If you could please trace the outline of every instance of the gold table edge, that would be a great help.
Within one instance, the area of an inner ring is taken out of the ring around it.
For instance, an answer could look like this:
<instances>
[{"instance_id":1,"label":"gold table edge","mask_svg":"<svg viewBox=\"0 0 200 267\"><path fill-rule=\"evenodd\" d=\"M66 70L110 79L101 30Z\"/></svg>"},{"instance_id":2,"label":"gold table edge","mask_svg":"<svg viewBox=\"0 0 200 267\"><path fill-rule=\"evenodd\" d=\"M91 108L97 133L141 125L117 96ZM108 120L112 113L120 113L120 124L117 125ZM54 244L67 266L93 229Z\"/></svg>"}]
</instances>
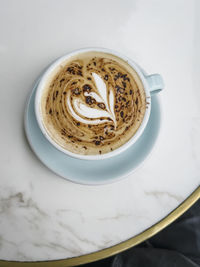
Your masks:
<instances>
[{"instance_id":1,"label":"gold table edge","mask_svg":"<svg viewBox=\"0 0 200 267\"><path fill-rule=\"evenodd\" d=\"M3 267L63 267L76 266L87 263L92 262L106 258L121 252L130 248L148 239L166 227L174 221L192 206L200 197L200 185L189 197L184 200L181 204L165 217L161 220L146 230L135 236L129 239L111 247L95 252L88 254L71 258L59 260L44 261L24 262L0 260L0 266Z\"/></svg>"}]
</instances>

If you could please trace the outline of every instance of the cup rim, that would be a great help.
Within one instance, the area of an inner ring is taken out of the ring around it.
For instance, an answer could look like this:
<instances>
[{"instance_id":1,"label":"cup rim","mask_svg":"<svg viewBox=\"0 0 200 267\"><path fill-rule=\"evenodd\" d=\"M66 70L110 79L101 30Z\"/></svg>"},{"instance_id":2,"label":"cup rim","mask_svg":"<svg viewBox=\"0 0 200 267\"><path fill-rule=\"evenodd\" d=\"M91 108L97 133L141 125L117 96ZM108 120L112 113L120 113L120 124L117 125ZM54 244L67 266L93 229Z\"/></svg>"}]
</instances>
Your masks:
<instances>
[{"instance_id":1,"label":"cup rim","mask_svg":"<svg viewBox=\"0 0 200 267\"><path fill-rule=\"evenodd\" d=\"M148 83L145 77L145 75L137 64L133 60L122 54L116 51L109 49L105 48L93 47L89 47L87 48L83 48L74 50L58 58L53 62L49 66L44 72L40 80L36 89L35 102L34 104L36 119L40 129L46 138L52 145L65 154L77 159L88 160L100 160L110 158L114 156L118 155L127 149L131 146L136 142L143 132L147 124L150 115L151 107L151 100L149 88ZM42 92L44 88L45 84L53 70L58 66L64 61L73 56L77 54L91 51L108 53L118 57L126 61L136 72L141 80L144 87L145 94L148 99L149 104L146 110L141 124L134 135L124 144L118 148L110 152L104 154L90 155L85 155L74 153L63 148L56 143L50 136L44 126L42 116L40 109L40 103Z\"/></svg>"}]
</instances>

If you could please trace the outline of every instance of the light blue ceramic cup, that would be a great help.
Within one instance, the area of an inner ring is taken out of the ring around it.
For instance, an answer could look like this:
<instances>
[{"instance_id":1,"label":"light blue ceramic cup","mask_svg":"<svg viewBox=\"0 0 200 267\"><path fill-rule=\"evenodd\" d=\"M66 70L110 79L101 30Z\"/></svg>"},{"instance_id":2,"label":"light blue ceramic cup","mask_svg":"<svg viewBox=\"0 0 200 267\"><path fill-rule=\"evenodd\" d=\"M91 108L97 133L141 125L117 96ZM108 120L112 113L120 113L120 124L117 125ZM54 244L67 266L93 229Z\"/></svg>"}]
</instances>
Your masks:
<instances>
[{"instance_id":1,"label":"light blue ceramic cup","mask_svg":"<svg viewBox=\"0 0 200 267\"><path fill-rule=\"evenodd\" d=\"M55 147L59 150L68 155L75 158L86 160L99 160L112 157L117 155L124 151L134 144L142 134L148 122L150 114L151 108L151 96L163 90L164 86L163 80L160 74L156 74L146 75L142 72L140 67L132 60L125 56L115 51L109 49L103 48L82 48L84 49L79 49L71 52L59 58L50 65L43 74L36 90L35 103L35 112L37 121L40 128L42 132L49 142ZM119 148L107 153L99 155L83 155L74 153L65 149L57 144L49 135L44 126L41 111L41 99L42 93L45 87L45 86L49 79L63 63L71 57L85 52L92 52L92 51L108 53L116 56L124 60L136 71L142 82L145 91L146 97L148 100L148 108L146 109L144 117L142 122L136 133L135 133L131 139Z\"/></svg>"}]
</instances>

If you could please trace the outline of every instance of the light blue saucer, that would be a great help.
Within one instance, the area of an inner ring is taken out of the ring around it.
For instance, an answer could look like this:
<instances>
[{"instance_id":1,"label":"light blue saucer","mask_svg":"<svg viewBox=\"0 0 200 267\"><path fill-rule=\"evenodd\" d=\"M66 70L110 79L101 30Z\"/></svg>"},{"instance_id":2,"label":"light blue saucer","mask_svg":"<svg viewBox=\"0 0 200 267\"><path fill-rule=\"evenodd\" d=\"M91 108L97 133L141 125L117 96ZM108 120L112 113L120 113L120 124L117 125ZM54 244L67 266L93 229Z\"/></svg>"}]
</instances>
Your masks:
<instances>
[{"instance_id":1,"label":"light blue saucer","mask_svg":"<svg viewBox=\"0 0 200 267\"><path fill-rule=\"evenodd\" d=\"M152 105L150 118L146 128L142 135L135 144L124 152L112 158L102 160L92 161L75 159L61 152L51 145L47 139L43 135L39 128L35 117L34 106L35 90L38 84L36 84L28 101L25 114L25 129L28 140L32 149L40 160L50 169L55 173L60 176L75 183L91 185L104 184L114 182L126 176L131 173L142 163L152 150L158 135L159 131L161 118L160 113L160 105L157 96L152 96Z\"/></svg>"}]
</instances>

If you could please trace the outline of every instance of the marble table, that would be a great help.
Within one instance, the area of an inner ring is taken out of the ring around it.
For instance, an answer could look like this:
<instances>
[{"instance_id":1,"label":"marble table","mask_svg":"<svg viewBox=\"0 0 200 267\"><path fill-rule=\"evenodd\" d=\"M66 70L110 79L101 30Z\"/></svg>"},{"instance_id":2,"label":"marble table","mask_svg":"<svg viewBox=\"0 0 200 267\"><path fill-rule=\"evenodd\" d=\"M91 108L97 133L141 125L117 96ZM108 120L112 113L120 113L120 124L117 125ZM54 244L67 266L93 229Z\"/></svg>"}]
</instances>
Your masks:
<instances>
[{"instance_id":1,"label":"marble table","mask_svg":"<svg viewBox=\"0 0 200 267\"><path fill-rule=\"evenodd\" d=\"M26 1L0 0L0 82L1 86L0 115L1 128L0 135L0 266L70 266L102 258L116 253L140 242L160 230L175 219L197 200L200 194L200 94L199 85L200 55L199 51L200 43L200 0L173 0L169 1L149 0L132 1L102 0L69 1L43 0ZM163 75L165 82L165 91L158 97L162 108L162 124L156 145L151 155L135 173L116 183L102 186L86 186L71 183L55 175L38 160L27 143L24 132L23 121L25 102L39 74L52 60L74 49L89 46L107 47L122 52L136 61L149 73L159 72ZM27 263L17 263L23 260Z\"/></svg>"}]
</instances>

